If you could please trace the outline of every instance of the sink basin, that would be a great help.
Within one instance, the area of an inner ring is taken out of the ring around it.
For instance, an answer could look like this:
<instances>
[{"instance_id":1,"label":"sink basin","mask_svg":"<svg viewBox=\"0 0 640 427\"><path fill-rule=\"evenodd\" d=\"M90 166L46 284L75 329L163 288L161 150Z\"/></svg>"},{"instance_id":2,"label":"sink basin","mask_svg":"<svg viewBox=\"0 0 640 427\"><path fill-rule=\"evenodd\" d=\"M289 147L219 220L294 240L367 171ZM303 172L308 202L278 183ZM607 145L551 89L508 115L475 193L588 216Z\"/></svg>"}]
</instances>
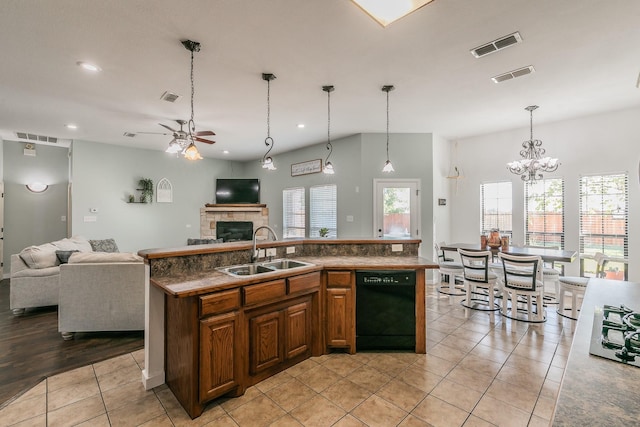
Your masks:
<instances>
[{"instance_id":1,"label":"sink basin","mask_svg":"<svg viewBox=\"0 0 640 427\"><path fill-rule=\"evenodd\" d=\"M281 259L283 260L279 260L263 263L262 265L278 270L283 269L288 269L307 266L313 265L308 263L304 262L286 259Z\"/></svg>"},{"instance_id":2,"label":"sink basin","mask_svg":"<svg viewBox=\"0 0 640 427\"><path fill-rule=\"evenodd\" d=\"M314 265L309 263L300 261L285 259L259 263L253 263L216 268L219 271L234 276L252 276L281 270L298 268Z\"/></svg>"}]
</instances>

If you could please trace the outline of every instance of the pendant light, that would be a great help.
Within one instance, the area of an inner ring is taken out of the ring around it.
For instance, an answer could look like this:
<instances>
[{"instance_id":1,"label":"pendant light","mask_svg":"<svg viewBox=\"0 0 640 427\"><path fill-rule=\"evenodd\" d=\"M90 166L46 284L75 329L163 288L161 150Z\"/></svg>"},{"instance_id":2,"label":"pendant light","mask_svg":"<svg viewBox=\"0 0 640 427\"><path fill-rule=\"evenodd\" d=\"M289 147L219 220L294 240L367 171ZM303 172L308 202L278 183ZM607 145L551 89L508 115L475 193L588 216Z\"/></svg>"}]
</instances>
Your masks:
<instances>
[{"instance_id":1,"label":"pendant light","mask_svg":"<svg viewBox=\"0 0 640 427\"><path fill-rule=\"evenodd\" d=\"M261 78L267 82L267 136L264 142L268 149L262 159L262 168L269 170L274 170L278 169L274 165L272 157L269 154L273 148L274 142L270 135L270 81L275 79L277 77L273 74L267 73L263 73Z\"/></svg>"},{"instance_id":2,"label":"pendant light","mask_svg":"<svg viewBox=\"0 0 640 427\"><path fill-rule=\"evenodd\" d=\"M330 85L322 86L322 90L327 93L328 111L327 143L326 146L327 150L329 150L329 153L326 158L325 163L323 170L324 174L334 174L335 172L334 168L332 164L329 160L332 153L333 148L331 143L330 126L331 122L330 121L330 95L333 90L334 92L334 86Z\"/></svg>"},{"instance_id":3,"label":"pendant light","mask_svg":"<svg viewBox=\"0 0 640 427\"><path fill-rule=\"evenodd\" d=\"M199 160L203 159L194 143L194 134L196 134L194 119L194 52L199 52L201 47L200 43L189 40L186 40L181 42L185 48L191 52L191 67L190 72L191 94L190 104L191 110L191 115L187 126L188 128L188 138L189 144L183 153L184 157L189 160Z\"/></svg>"},{"instance_id":4,"label":"pendant light","mask_svg":"<svg viewBox=\"0 0 640 427\"><path fill-rule=\"evenodd\" d=\"M381 172L389 173L394 172L393 166L389 159L389 92L395 89L393 85L386 85L382 87L382 91L386 92L386 152L387 158L384 166Z\"/></svg>"}]
</instances>

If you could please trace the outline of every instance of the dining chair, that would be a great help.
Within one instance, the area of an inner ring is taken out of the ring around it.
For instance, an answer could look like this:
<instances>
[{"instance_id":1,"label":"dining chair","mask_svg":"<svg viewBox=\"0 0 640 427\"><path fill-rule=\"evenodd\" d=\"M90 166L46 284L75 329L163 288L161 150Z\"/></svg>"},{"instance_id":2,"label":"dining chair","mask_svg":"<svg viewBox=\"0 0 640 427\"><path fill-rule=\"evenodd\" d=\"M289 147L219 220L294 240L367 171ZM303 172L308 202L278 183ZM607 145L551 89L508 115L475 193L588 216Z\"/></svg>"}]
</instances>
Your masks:
<instances>
[{"instance_id":1,"label":"dining chair","mask_svg":"<svg viewBox=\"0 0 640 427\"><path fill-rule=\"evenodd\" d=\"M456 262L451 258L447 258L444 250L441 249L439 245L435 242L434 247L438 258L439 272L437 279L436 288L440 293L453 296L460 296L464 295L464 286L456 283L456 278L461 278L463 275L463 267L462 263ZM443 288L443 278L445 279L447 286Z\"/></svg>"},{"instance_id":2,"label":"dining chair","mask_svg":"<svg viewBox=\"0 0 640 427\"><path fill-rule=\"evenodd\" d=\"M544 286L542 268L543 263L540 256L532 256L510 255L501 253L497 254L503 265L503 295L501 313L504 317L522 321L540 323L546 321L546 315L544 305ZM507 303L511 300L511 306ZM525 305L526 309L520 307Z\"/></svg>"},{"instance_id":3,"label":"dining chair","mask_svg":"<svg viewBox=\"0 0 640 427\"><path fill-rule=\"evenodd\" d=\"M472 251L457 249L463 265L463 270L465 297L461 302L463 306L471 309L485 311L496 311L500 308L495 301L496 293L499 292L497 281L498 275L490 269L490 264L492 257L492 251ZM485 291L481 294L479 290Z\"/></svg>"},{"instance_id":4,"label":"dining chair","mask_svg":"<svg viewBox=\"0 0 640 427\"><path fill-rule=\"evenodd\" d=\"M589 278L587 277L559 276L558 306L557 313L563 317L567 317L573 320L577 320L580 308L578 302L578 297L583 298L588 284ZM595 277L600 278L605 277L604 267L610 258L604 254L599 252L594 255L596 262L596 268ZM565 307L565 299L568 293L571 295L571 307ZM571 310L571 316L565 314L565 310Z\"/></svg>"},{"instance_id":5,"label":"dining chair","mask_svg":"<svg viewBox=\"0 0 640 427\"><path fill-rule=\"evenodd\" d=\"M557 304L558 302L559 284L560 272L554 268L554 262L548 263L543 262L543 267L542 267L544 287L545 297L545 303L550 304ZM525 245L522 247L529 248L552 249L558 250L560 248L556 246L545 246Z\"/></svg>"}]
</instances>

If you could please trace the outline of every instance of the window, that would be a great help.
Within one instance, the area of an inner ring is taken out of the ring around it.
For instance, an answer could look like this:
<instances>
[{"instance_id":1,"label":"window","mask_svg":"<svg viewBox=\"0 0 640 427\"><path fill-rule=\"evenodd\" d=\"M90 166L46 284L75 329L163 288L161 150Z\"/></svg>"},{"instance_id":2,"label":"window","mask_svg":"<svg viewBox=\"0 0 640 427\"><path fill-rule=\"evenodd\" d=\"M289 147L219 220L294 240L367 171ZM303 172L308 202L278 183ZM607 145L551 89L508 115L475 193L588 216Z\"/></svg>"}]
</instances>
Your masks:
<instances>
[{"instance_id":1,"label":"window","mask_svg":"<svg viewBox=\"0 0 640 427\"><path fill-rule=\"evenodd\" d=\"M288 188L283 190L283 238L301 237L305 237L305 224L306 220L305 211L305 191L304 187L298 187L296 188Z\"/></svg>"},{"instance_id":2,"label":"window","mask_svg":"<svg viewBox=\"0 0 640 427\"><path fill-rule=\"evenodd\" d=\"M525 245L555 247L564 250L564 185L562 179L546 179L526 183L525 188Z\"/></svg>"},{"instance_id":3,"label":"window","mask_svg":"<svg viewBox=\"0 0 640 427\"><path fill-rule=\"evenodd\" d=\"M481 234L488 234L490 230L496 228L500 231L501 235L507 235L512 236L512 182L496 182L494 183L487 183L481 184Z\"/></svg>"},{"instance_id":4,"label":"window","mask_svg":"<svg viewBox=\"0 0 640 427\"><path fill-rule=\"evenodd\" d=\"M613 258L628 259L628 177L625 173L607 175L582 177L580 181L580 214L579 221L580 227L579 240L581 259L580 271L582 276L591 276L595 273L596 261L589 258L597 252L601 252ZM609 261L605 267L606 277L628 280L627 263L622 262Z\"/></svg>"},{"instance_id":5,"label":"window","mask_svg":"<svg viewBox=\"0 0 640 427\"><path fill-rule=\"evenodd\" d=\"M337 237L337 185L320 185L310 187L310 224L309 237L320 237L319 230L323 228L329 229L327 237Z\"/></svg>"}]
</instances>

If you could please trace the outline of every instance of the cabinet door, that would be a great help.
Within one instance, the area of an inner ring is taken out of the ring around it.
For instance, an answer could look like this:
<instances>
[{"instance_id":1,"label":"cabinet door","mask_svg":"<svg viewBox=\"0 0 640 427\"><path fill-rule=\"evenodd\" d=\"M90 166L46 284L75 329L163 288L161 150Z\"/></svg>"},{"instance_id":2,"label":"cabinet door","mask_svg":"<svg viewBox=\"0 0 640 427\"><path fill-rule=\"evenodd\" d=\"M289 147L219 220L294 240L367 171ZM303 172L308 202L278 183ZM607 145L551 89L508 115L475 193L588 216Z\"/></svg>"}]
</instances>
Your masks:
<instances>
[{"instance_id":1,"label":"cabinet door","mask_svg":"<svg viewBox=\"0 0 640 427\"><path fill-rule=\"evenodd\" d=\"M278 310L250 318L249 323L250 349L249 348L250 366L250 374L254 375L273 366L277 365L284 360L281 338L283 334L283 310Z\"/></svg>"},{"instance_id":2,"label":"cabinet door","mask_svg":"<svg viewBox=\"0 0 640 427\"><path fill-rule=\"evenodd\" d=\"M285 355L287 359L291 359L302 354L310 352L312 336L311 325L311 314L312 308L311 301L307 301L288 307L285 311Z\"/></svg>"},{"instance_id":3,"label":"cabinet door","mask_svg":"<svg viewBox=\"0 0 640 427\"><path fill-rule=\"evenodd\" d=\"M326 322L327 328L326 332L327 342L327 346L336 347L349 347L351 352L355 352L354 343L355 339L354 332L353 311L354 307L353 302L353 294L351 288L327 288L327 302L326 313L327 317Z\"/></svg>"},{"instance_id":4,"label":"cabinet door","mask_svg":"<svg viewBox=\"0 0 640 427\"><path fill-rule=\"evenodd\" d=\"M238 353L239 349L237 340L239 328L239 316L237 312L227 313L227 314L209 317L200 321L200 386L199 395L201 401L217 397L229 391L238 385L238 376L240 372Z\"/></svg>"}]
</instances>

